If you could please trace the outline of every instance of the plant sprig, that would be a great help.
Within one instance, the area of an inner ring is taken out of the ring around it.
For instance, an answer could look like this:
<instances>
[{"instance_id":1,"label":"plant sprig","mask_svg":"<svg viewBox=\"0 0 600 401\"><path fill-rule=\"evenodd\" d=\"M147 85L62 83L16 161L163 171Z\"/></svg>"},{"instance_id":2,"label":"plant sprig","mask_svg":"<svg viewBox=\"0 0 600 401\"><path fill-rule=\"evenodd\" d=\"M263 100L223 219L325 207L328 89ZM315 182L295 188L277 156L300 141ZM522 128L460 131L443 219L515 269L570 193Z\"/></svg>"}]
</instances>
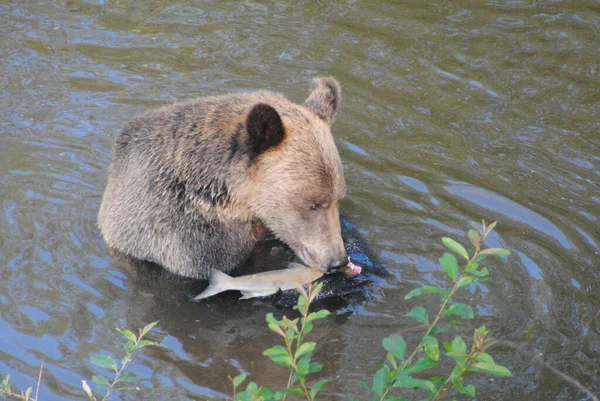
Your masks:
<instances>
[{"instance_id":1,"label":"plant sprig","mask_svg":"<svg viewBox=\"0 0 600 401\"><path fill-rule=\"evenodd\" d=\"M426 309L421 306L414 307L406 316L411 317L421 323L428 325L427 331L411 353L406 357L406 342L402 336L391 336L384 339L382 344L387 353L387 362L375 373L372 385L363 382L359 383L373 394L371 399L380 401L404 399L389 394L395 387L421 389L428 391L429 395L428 400L438 400L452 387L469 396L474 396L476 390L473 385L463 386L462 379L469 372L481 372L501 376L507 376L511 374L509 370L495 363L491 356L485 352L493 343L488 340L488 331L485 325L475 330L471 351L466 353L466 345L460 336L455 337L452 342L443 344L447 355L454 358L456 366L447 377L425 380L412 377L413 374L422 372L437 366L440 356L440 349L436 334L446 332L450 326L462 323L461 319L471 319L475 316L472 307L466 304L453 302L453 298L459 289L477 281L481 282L489 280L489 272L487 268L480 268L478 264L490 255L505 256L510 255L510 251L502 248L490 248L482 250L483 242L496 225L496 221L487 227L484 220L480 229L468 231L468 237L475 250L471 257L465 247L456 241L446 237L442 238L442 243L453 253L445 253L439 260L441 266L452 281L453 285L449 290L430 285L426 285L412 290L406 295L405 300L427 293L431 293L440 296L440 307L431 323ZM466 260L465 264L460 270L458 261L454 254ZM442 319L451 317L455 319L441 325ZM417 355L422 356L415 362Z\"/></svg>"},{"instance_id":2,"label":"plant sprig","mask_svg":"<svg viewBox=\"0 0 600 401\"><path fill-rule=\"evenodd\" d=\"M138 380L137 376L132 372L126 372L124 371L128 363L132 361L133 356L135 352L147 346L154 345L162 345L158 342L142 339L158 322L157 321L147 325L143 328L138 329L137 337L132 331L117 329L124 337L127 341L123 345L125 351L125 355L121 360L120 368L117 363L111 356L104 354L91 357L90 362L94 365L114 371L114 376L111 381L106 377L102 375L96 375L92 376L92 381L98 385L106 388L106 392L101 401L107 401L113 392L137 389L134 385ZM85 380L82 380L82 387L90 401L97 401L90 387Z\"/></svg>"},{"instance_id":3,"label":"plant sprig","mask_svg":"<svg viewBox=\"0 0 600 401\"><path fill-rule=\"evenodd\" d=\"M38 396L40 384L42 379L42 375L44 362L42 360L40 367L37 384L36 387L35 396L32 397L33 387L29 387L24 391L12 392L11 374L7 374L0 383L0 395L6 395L15 399L27 401L38 401Z\"/></svg>"},{"instance_id":4,"label":"plant sprig","mask_svg":"<svg viewBox=\"0 0 600 401\"><path fill-rule=\"evenodd\" d=\"M283 338L284 345L276 345L264 351L263 355L267 356L274 362L290 371L287 385L284 390L276 391L260 386L253 382L249 383L244 391L238 393L237 388L246 378L245 373L229 379L233 386L234 400L285 400L288 394L299 394L309 401L313 401L321 389L330 379L321 379L308 386L307 375L319 372L323 366L317 362L311 360L316 344L315 342L305 342L305 337L313 330L313 321L327 317L331 313L325 309L315 312L309 312L310 306L321 289L322 283L316 285L308 284L306 291L302 286L297 286L300 295L294 308L300 312L301 317L291 320L284 315L281 320L277 320L272 313L266 315L268 326L271 330Z\"/></svg>"}]
</instances>

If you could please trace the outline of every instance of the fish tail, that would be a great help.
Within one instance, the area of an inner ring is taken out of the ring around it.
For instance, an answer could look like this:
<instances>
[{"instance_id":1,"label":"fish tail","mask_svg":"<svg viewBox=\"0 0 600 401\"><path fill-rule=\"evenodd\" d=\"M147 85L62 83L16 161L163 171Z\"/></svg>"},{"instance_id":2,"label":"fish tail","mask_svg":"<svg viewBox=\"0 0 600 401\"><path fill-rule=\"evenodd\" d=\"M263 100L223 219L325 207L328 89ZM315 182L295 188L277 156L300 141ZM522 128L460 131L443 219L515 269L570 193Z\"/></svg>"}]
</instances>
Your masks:
<instances>
[{"instance_id":1,"label":"fish tail","mask_svg":"<svg viewBox=\"0 0 600 401\"><path fill-rule=\"evenodd\" d=\"M229 275L215 269L212 269L210 273L209 280L209 286L200 294L193 298L193 301L198 301L205 298L215 295L228 289L228 285L231 279Z\"/></svg>"}]
</instances>

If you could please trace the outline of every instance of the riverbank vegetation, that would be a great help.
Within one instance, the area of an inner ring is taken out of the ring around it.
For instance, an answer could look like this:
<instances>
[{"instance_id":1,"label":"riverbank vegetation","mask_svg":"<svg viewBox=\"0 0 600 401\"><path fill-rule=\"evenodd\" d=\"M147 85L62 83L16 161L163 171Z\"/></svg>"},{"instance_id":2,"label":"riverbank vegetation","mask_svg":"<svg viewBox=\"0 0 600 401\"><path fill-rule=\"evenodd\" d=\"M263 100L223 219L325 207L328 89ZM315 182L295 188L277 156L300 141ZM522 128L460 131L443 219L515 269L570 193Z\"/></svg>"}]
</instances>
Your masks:
<instances>
[{"instance_id":1,"label":"riverbank vegetation","mask_svg":"<svg viewBox=\"0 0 600 401\"><path fill-rule=\"evenodd\" d=\"M511 372L496 362L489 352L494 343L486 326L477 327L470 338L452 334L453 328L475 317L473 306L456 301L456 295L467 286L490 280L490 271L481 264L489 256L508 256L511 252L502 248L483 248L484 241L496 225L483 222L481 228L469 230L467 236L473 250L469 253L465 246L450 238L442 238L442 242L448 250L439 260L440 268L444 270L448 278L446 286L425 285L412 290L405 296L406 300L426 295L439 298L439 309L431 311L422 306L415 306L406 315L421 324L424 333L417 342L407 341L400 335L392 335L382 340L382 364L369 380L360 383L374 401L406 401L416 393L418 398L433 401L441 400L445 397L460 398L460 394L474 398L477 388L468 379L474 374L488 374L496 376L510 376ZM232 386L232 399L242 401L261 401L295 399L318 400L322 390L332 379L317 376L323 366L312 358L318 343L308 340L316 322L330 315L328 310L311 311L311 306L321 288L321 284L311 284L305 288L298 286L299 295L295 310L299 313L299 317L277 319L272 312L266 315L267 327L280 337L281 343L261 353L289 372L287 383L282 383L281 389L272 389L247 380L248 375L242 374L229 378ZM94 389L82 379L82 390L90 401L106 401L117 393L135 390L138 378L126 368L137 352L148 346L156 346L161 344L143 338L158 322L154 322L139 330L137 335L131 331L117 329L124 337L124 357L118 362L110 356L103 354L90 357L90 362L106 372L92 377ZM25 391L12 389L10 374L0 380L0 394L17 400L37 401L43 370L42 363L35 392L31 386ZM439 366L448 370L443 376L439 374ZM428 373L437 367L435 376Z\"/></svg>"}]
</instances>

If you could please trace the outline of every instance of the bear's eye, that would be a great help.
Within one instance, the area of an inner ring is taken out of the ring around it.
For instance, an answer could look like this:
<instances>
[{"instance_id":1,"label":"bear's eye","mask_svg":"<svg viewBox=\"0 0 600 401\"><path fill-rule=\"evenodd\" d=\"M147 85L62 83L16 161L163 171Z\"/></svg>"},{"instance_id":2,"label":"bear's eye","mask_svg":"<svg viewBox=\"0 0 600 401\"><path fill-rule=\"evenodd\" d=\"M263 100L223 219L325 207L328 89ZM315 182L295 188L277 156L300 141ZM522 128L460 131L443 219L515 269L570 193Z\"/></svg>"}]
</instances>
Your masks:
<instances>
[{"instance_id":1,"label":"bear's eye","mask_svg":"<svg viewBox=\"0 0 600 401\"><path fill-rule=\"evenodd\" d=\"M310 207L311 210L314 211L319 210L323 208L323 205L320 203L313 203Z\"/></svg>"}]
</instances>

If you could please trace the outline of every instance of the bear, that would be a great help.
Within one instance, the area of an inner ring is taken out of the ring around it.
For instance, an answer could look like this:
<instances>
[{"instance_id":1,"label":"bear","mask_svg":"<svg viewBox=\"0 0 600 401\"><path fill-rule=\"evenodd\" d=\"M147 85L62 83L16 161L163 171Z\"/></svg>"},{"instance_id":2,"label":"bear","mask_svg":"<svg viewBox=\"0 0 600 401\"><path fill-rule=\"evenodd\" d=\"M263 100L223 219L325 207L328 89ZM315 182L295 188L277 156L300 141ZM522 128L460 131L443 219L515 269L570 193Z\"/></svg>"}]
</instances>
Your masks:
<instances>
[{"instance_id":1,"label":"bear","mask_svg":"<svg viewBox=\"0 0 600 401\"><path fill-rule=\"evenodd\" d=\"M320 77L313 80L311 93L302 105L293 103L281 94L265 90L197 98L143 113L125 124L115 142L107 182L98 215L100 233L108 247L132 258L154 263L177 275L207 280L212 269L228 272L243 264L257 244L268 232L284 243L307 265L328 273L345 266L348 261L340 226L339 205L347 192L342 163L330 130L341 102L341 87L334 77Z\"/></svg>"}]
</instances>

